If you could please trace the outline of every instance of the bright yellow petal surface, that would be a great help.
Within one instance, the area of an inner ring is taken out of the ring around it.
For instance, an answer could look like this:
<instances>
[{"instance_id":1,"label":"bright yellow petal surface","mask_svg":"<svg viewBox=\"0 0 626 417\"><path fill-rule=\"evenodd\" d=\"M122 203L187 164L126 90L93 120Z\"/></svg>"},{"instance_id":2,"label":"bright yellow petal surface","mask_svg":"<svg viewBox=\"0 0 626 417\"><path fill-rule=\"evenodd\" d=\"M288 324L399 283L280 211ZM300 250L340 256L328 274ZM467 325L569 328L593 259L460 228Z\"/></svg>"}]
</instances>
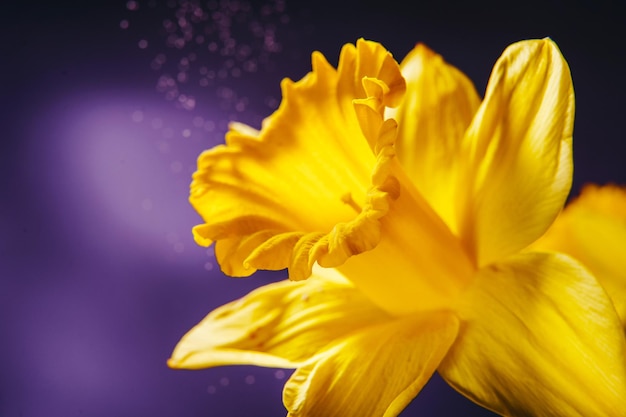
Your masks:
<instances>
[{"instance_id":1,"label":"bright yellow petal surface","mask_svg":"<svg viewBox=\"0 0 626 417\"><path fill-rule=\"evenodd\" d=\"M362 213L372 219L369 223L354 220L368 200L367 193L372 189L371 178L376 162L376 154L364 136L352 104L353 99L366 99L363 78L367 76L380 88L379 97L383 105L394 105L404 93L404 82L397 64L386 50L377 43L359 40L356 46L348 44L342 50L337 71L318 53L312 54L313 71L296 83L285 79L282 84L283 100L278 110L266 120L260 132L240 124L233 124L226 138L226 144L202 153L191 187L190 201L206 223L195 228L194 233L197 242L206 246L217 240L216 253L223 271L232 276L250 276L257 268L278 269L289 267L294 279L307 278L314 260L309 259L309 249L338 224L347 223L352 234L339 235L339 247L351 247L358 251L370 249L377 244L377 214Z\"/></svg>"},{"instance_id":2,"label":"bright yellow petal surface","mask_svg":"<svg viewBox=\"0 0 626 417\"><path fill-rule=\"evenodd\" d=\"M308 364L296 370L285 386L283 397L290 416L329 417L397 416L402 410L417 394L429 379L452 343L458 332L458 320L451 313L439 311L412 316L362 329L351 334L329 349L321 353Z\"/></svg>"},{"instance_id":3,"label":"bright yellow petal surface","mask_svg":"<svg viewBox=\"0 0 626 417\"><path fill-rule=\"evenodd\" d=\"M248 364L272 367L294 367L316 354L327 345L353 331L389 321L389 316L377 308L349 283L332 271L325 270L305 281L286 281L270 284L253 291L243 298L216 309L183 337L176 347L168 364L174 368L194 369L235 364Z\"/></svg>"},{"instance_id":4,"label":"bright yellow petal surface","mask_svg":"<svg viewBox=\"0 0 626 417\"><path fill-rule=\"evenodd\" d=\"M549 39L518 42L508 47L495 65L487 87L486 96L468 130L463 143L466 168L465 184L460 186L465 192L465 197L449 202L458 206L460 219L460 236L481 266L501 259L526 247L544 233L562 208L570 189L572 172L571 147L574 112L574 95L569 69L557 46Z\"/></svg>"},{"instance_id":5,"label":"bright yellow petal surface","mask_svg":"<svg viewBox=\"0 0 626 417\"><path fill-rule=\"evenodd\" d=\"M613 302L624 326L626 329L626 188L613 185L602 186L588 185L583 188L581 195L568 205L545 235L532 246L532 250L541 250L563 252L579 260L592 272L607 291Z\"/></svg>"},{"instance_id":6,"label":"bright yellow petal surface","mask_svg":"<svg viewBox=\"0 0 626 417\"><path fill-rule=\"evenodd\" d=\"M454 232L458 231L456 206L450 202L455 200L459 192L460 179L459 162L462 139L480 103L480 99L472 83L466 76L435 53L422 44L418 44L401 62L401 71L407 82L407 91L401 104L396 108L389 108L386 115L398 121L399 126L396 147L397 157L413 183L430 204Z\"/></svg>"},{"instance_id":7,"label":"bright yellow petal surface","mask_svg":"<svg viewBox=\"0 0 626 417\"><path fill-rule=\"evenodd\" d=\"M626 350L625 341L619 320L607 295L594 278L576 262L564 255L530 253L513 257L508 263L495 264L484 269L465 296L458 310L463 326L459 337L438 370L452 386L481 405L507 416L609 416L613 417L626 416Z\"/></svg>"},{"instance_id":8,"label":"bright yellow petal surface","mask_svg":"<svg viewBox=\"0 0 626 417\"><path fill-rule=\"evenodd\" d=\"M376 304L396 315L412 314L418 311L444 309L451 305L469 283L474 274L474 266L460 242L419 192L414 187L395 157L394 139L397 125L393 119L383 119L380 103L379 94L373 93L367 100L355 100L355 106L363 131L369 142L376 143L377 163L372 182L378 190L370 195L368 206L361 215L364 221L371 221L367 213L385 213L377 218L379 229L378 245L373 250L365 251L340 263L322 249L312 248L320 265L326 267L336 267ZM394 198L384 199L375 195L383 191ZM329 248L336 246L330 241ZM326 243L324 238L319 243Z\"/></svg>"}]
</instances>

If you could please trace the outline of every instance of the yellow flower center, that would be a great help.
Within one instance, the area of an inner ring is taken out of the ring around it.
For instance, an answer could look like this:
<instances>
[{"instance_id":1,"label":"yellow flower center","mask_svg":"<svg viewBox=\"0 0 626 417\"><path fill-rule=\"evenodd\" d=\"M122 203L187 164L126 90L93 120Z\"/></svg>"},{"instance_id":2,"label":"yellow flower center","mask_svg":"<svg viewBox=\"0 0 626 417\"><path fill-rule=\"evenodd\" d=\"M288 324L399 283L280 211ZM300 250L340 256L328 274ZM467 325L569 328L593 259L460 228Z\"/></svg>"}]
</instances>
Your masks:
<instances>
[{"instance_id":1,"label":"yellow flower center","mask_svg":"<svg viewBox=\"0 0 626 417\"><path fill-rule=\"evenodd\" d=\"M372 300L378 305L393 314L405 314L426 310L451 308L457 298L468 285L474 274L475 268L460 242L414 188L398 164L394 162L392 170L395 178L399 178L400 190L397 199L391 202L389 210L385 216L380 219L381 226L380 241L374 249L351 257L338 269Z\"/></svg>"}]
</instances>

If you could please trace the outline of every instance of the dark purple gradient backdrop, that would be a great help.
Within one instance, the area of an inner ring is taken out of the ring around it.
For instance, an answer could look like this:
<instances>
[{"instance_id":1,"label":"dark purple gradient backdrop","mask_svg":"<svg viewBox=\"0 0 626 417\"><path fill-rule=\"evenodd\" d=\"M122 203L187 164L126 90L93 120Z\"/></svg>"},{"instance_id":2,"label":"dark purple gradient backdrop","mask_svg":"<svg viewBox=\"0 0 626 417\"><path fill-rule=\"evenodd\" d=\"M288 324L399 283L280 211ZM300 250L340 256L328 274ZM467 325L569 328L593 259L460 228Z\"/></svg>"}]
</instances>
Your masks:
<instances>
[{"instance_id":1,"label":"dark purple gradient backdrop","mask_svg":"<svg viewBox=\"0 0 626 417\"><path fill-rule=\"evenodd\" d=\"M515 6L470 2L348 1L286 2L284 10L273 1L256 4L246 14L224 21L225 2L201 2L204 10L222 11L222 17L189 28L210 27L201 39L193 38L183 46L168 38L167 25L186 26L176 13L184 2L138 1L138 8L123 1L3 4L0 14L0 82L2 151L0 155L0 417L136 416L171 417L204 416L284 416L280 388L290 373L251 367L231 367L193 372L169 370L164 363L179 338L211 309L283 274L260 273L249 279L229 279L220 273L210 252L193 244L190 228L200 220L187 203L188 186L198 152L220 142L229 118L256 124L277 105L281 77L301 78L310 68L310 52L321 49L334 64L342 44L364 37L382 42L399 59L421 40L468 74L483 92L492 65L506 45L520 39L550 36L559 44L572 69L577 98L575 138L575 191L586 181L626 183L625 153L626 35L622 2L567 1L515 2ZM436 377L402 415L485 416L492 415L459 396ZM233 55L207 52L211 42L228 48L230 38L245 47Z\"/></svg>"}]
</instances>

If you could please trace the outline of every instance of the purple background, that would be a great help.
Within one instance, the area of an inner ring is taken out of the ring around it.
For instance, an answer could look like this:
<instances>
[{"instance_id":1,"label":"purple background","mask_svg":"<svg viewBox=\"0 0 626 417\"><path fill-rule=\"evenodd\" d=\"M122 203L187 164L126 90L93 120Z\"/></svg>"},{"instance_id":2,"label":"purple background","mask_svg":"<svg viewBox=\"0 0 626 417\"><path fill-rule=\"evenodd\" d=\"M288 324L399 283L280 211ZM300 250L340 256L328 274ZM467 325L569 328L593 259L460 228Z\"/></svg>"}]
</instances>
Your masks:
<instances>
[{"instance_id":1,"label":"purple background","mask_svg":"<svg viewBox=\"0 0 626 417\"><path fill-rule=\"evenodd\" d=\"M505 10L498 2L418 2L412 7L402 1L294 2L255 2L249 11L240 14L222 2L201 2L202 10L215 13L210 20L196 22L175 13L188 3L139 0L138 4L110 1L3 4L0 16L0 81L2 150L0 154L0 417L125 416L284 416L280 390L289 372L249 367L228 367L194 372L169 370L164 363L179 338L211 309L281 276L262 272L249 279L230 279L220 274L210 251L193 244L190 228L200 220L187 203L188 186L198 152L220 142L228 120L238 119L255 125L277 105L281 77L300 78L310 69L309 53L318 48L335 64L341 45L361 37L380 41L399 59L421 40L469 75L482 93L493 63L507 44L526 38L550 36L559 44L572 69L577 98L574 191L587 181L626 183L624 129L626 54L623 2L565 1L519 2ZM461 397L435 377L402 416L492 415ZM194 37L182 45L179 37L191 28ZM211 41L219 48L214 53L208 49Z\"/></svg>"}]
</instances>

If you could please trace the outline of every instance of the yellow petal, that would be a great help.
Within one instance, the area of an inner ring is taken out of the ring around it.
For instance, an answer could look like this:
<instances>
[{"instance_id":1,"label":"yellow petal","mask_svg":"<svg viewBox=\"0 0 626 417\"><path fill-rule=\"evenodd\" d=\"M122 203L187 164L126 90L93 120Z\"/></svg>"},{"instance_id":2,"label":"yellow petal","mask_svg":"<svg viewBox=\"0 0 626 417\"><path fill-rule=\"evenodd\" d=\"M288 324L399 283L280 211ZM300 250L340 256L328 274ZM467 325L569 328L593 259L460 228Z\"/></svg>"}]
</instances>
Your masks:
<instances>
[{"instance_id":1,"label":"yellow petal","mask_svg":"<svg viewBox=\"0 0 626 417\"><path fill-rule=\"evenodd\" d=\"M458 320L450 312L429 312L418 316L412 316L362 329L351 334L313 359L306 365L296 370L286 385L283 396L290 417L302 416L311 417L330 417L397 416L416 395L430 378L456 336L458 331Z\"/></svg>"},{"instance_id":2,"label":"yellow petal","mask_svg":"<svg viewBox=\"0 0 626 417\"><path fill-rule=\"evenodd\" d=\"M227 275L237 277L248 276L251 270L246 263L246 257L260 245L276 235L276 231L271 229L261 229L260 231L249 234L242 237L227 238L219 240L215 245L215 255L219 262L222 271ZM284 268L284 266L278 264L276 269ZM276 258L276 262L280 262L280 258ZM286 234L282 234L278 236L283 236Z\"/></svg>"},{"instance_id":3,"label":"yellow petal","mask_svg":"<svg viewBox=\"0 0 626 417\"><path fill-rule=\"evenodd\" d=\"M563 252L579 260L594 274L602 286L606 289L614 304L626 330L626 188L612 185L601 186L588 185L583 188L581 195L568 205L545 235L530 248L534 250L541 250Z\"/></svg>"},{"instance_id":4,"label":"yellow petal","mask_svg":"<svg viewBox=\"0 0 626 417\"><path fill-rule=\"evenodd\" d=\"M193 369L236 364L248 364L272 367L294 367L316 354L327 345L353 331L390 320L389 316L377 308L342 277L330 270L325 270L307 280L298 282L286 281L270 284L253 291L243 298L216 309L183 337L176 347L168 363L170 367Z\"/></svg>"},{"instance_id":5,"label":"yellow petal","mask_svg":"<svg viewBox=\"0 0 626 417\"><path fill-rule=\"evenodd\" d=\"M402 76L397 63L393 58L391 54L386 51L378 43L359 39L355 47L347 43L342 49L338 67L339 80L337 84L337 97L345 115L352 114L353 110L352 105L353 100L367 97L373 95L365 88L368 83L365 79L376 80L383 91L381 104L388 107L395 107L401 100L405 92L406 84ZM370 143L372 147L375 145Z\"/></svg>"},{"instance_id":6,"label":"yellow petal","mask_svg":"<svg viewBox=\"0 0 626 417\"><path fill-rule=\"evenodd\" d=\"M574 97L569 69L557 46L549 39L518 42L508 47L496 64L488 84L485 98L467 132L464 142L467 168L464 184L460 186L467 194L459 199L460 235L481 266L499 260L527 246L544 233L562 208L570 188L572 172L571 149L574 109Z\"/></svg>"},{"instance_id":7,"label":"yellow petal","mask_svg":"<svg viewBox=\"0 0 626 417\"><path fill-rule=\"evenodd\" d=\"M374 143L377 160L372 177L373 188L369 193L363 210L352 223L338 225L329 233L312 246L310 260L316 260L322 267L336 267L375 303L390 313L398 315L410 314L420 311L447 308L462 292L474 274L474 266L458 240L414 187L396 160L394 146L397 123L392 119L383 119L381 94L385 90L370 86L365 88L373 95L367 99L353 101L364 134L370 143ZM372 241L377 243L375 248L368 246ZM349 240L342 236L352 236Z\"/></svg>"},{"instance_id":8,"label":"yellow petal","mask_svg":"<svg viewBox=\"0 0 626 417\"><path fill-rule=\"evenodd\" d=\"M377 43L360 40L356 44L343 47L337 71L317 52L312 55L313 71L296 83L285 79L282 84L283 101L277 111L265 121L260 132L241 124L232 124L224 145L205 152L199 159L191 187L190 201L206 223L193 229L197 243L208 244L218 240L216 254L224 272L239 276L249 275L257 269L281 269L289 266L291 279L307 278L316 259L310 252L324 236L343 224L348 233L337 233L322 242L336 241L335 247L324 247L339 263L359 251L368 250L377 244L377 219L384 214L379 209L368 210L374 205L367 193L383 192L378 198L386 200L386 191L371 184L371 177L377 166L377 154L363 133L352 104L352 99L365 99L364 77L375 79L378 97L383 106L396 104L404 91L404 82L397 64L386 50ZM289 243L299 250L289 251ZM350 197L351 204L346 204L346 196Z\"/></svg>"},{"instance_id":9,"label":"yellow petal","mask_svg":"<svg viewBox=\"0 0 626 417\"><path fill-rule=\"evenodd\" d=\"M380 240L376 248L352 257L337 268L374 302L386 310L396 315L404 315L426 310L444 309L453 304L470 283L474 273L474 267L460 243L441 220L414 189L403 173L401 167L397 164L391 164L392 177L398 179L399 197L391 203L389 211L380 220ZM326 267L323 256L319 263Z\"/></svg>"},{"instance_id":10,"label":"yellow petal","mask_svg":"<svg viewBox=\"0 0 626 417\"><path fill-rule=\"evenodd\" d=\"M602 288L586 270L565 255L530 253L514 257L507 263L495 264L484 269L465 296L457 311L463 323L461 334L438 370L451 385L474 401L503 415L512 416L626 416L626 346L620 323L611 303Z\"/></svg>"},{"instance_id":11,"label":"yellow petal","mask_svg":"<svg viewBox=\"0 0 626 417\"><path fill-rule=\"evenodd\" d=\"M407 91L401 104L396 108L387 110L386 115L395 119L399 125L396 147L397 156L403 167L419 191L454 232L458 230L455 200L459 191L459 154L463 137L480 103L480 99L472 83L466 76L435 53L422 44L418 44L401 62L401 71L407 82Z\"/></svg>"}]
</instances>

